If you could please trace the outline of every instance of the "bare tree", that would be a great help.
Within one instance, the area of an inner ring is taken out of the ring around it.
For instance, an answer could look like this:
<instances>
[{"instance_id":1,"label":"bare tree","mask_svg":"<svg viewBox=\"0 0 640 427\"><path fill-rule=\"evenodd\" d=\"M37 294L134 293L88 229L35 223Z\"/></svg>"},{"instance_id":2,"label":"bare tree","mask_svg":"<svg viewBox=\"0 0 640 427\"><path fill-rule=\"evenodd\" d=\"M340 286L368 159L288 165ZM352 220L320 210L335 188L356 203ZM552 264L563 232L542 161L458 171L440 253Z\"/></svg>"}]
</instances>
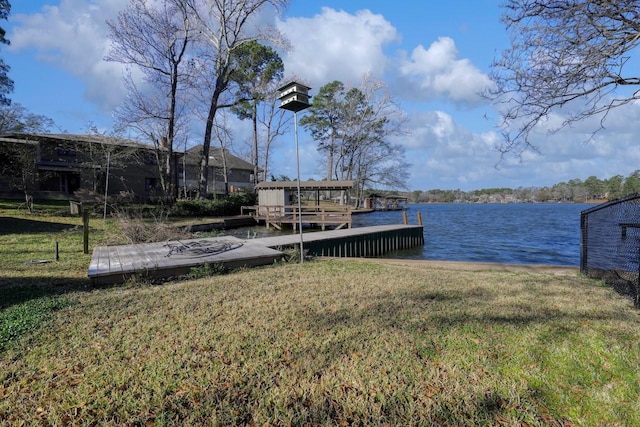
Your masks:
<instances>
[{"instance_id":1,"label":"bare tree","mask_svg":"<svg viewBox=\"0 0 640 427\"><path fill-rule=\"evenodd\" d=\"M405 189L408 176L408 164L404 159L404 149L401 145L391 142L391 137L404 134L404 125L407 119L405 114L398 106L394 98L387 92L384 83L367 74L364 77L362 85L359 89L351 89L346 96L348 109L346 118L344 122L348 129L345 138L343 153L347 153L341 160L347 159L346 165L342 160L343 168L348 172L347 179L356 179L357 183L356 203L359 204L363 197L365 188L375 185L395 189Z\"/></svg>"},{"instance_id":2,"label":"bare tree","mask_svg":"<svg viewBox=\"0 0 640 427\"><path fill-rule=\"evenodd\" d=\"M492 77L497 86L488 92L488 96L500 103L503 108L502 113L504 142L498 147L503 154L509 152L518 154L527 149L538 150L529 138L536 125L546 120L550 114L569 104L580 107L574 112L568 112L558 129L592 116L600 117L600 126L594 133L603 128L608 113L613 109L640 99L640 77L630 57L640 42L640 4L634 0L599 1L591 0L507 0L502 18L511 36L511 46L494 62ZM631 91L619 90L631 86Z\"/></svg>"},{"instance_id":3,"label":"bare tree","mask_svg":"<svg viewBox=\"0 0 640 427\"><path fill-rule=\"evenodd\" d=\"M279 108L278 91L274 88L269 95L260 105L258 113L258 120L262 128L261 134L263 143L263 165L262 167L263 181L266 181L269 174L269 167L270 153L273 143L277 138L285 133L290 129L293 117L289 114L285 114L285 110Z\"/></svg>"},{"instance_id":4,"label":"bare tree","mask_svg":"<svg viewBox=\"0 0 640 427\"><path fill-rule=\"evenodd\" d=\"M404 147L391 141L391 137L404 134L404 125L407 119L405 114L398 106L382 82L366 74L360 87L347 89L339 80L329 83L320 89L309 114L300 121L318 142L318 150L327 152L327 176L340 180L353 180L357 182L356 197L359 201L366 186L374 184L385 187L398 189L406 187L407 171L408 165L404 160Z\"/></svg>"},{"instance_id":5,"label":"bare tree","mask_svg":"<svg viewBox=\"0 0 640 427\"><path fill-rule=\"evenodd\" d=\"M227 154L233 140L233 136L227 125L227 118L225 113L216 117L214 127L213 127L216 138L220 144L220 153L225 190L225 195L229 195L229 174L227 162Z\"/></svg>"},{"instance_id":6,"label":"bare tree","mask_svg":"<svg viewBox=\"0 0 640 427\"><path fill-rule=\"evenodd\" d=\"M125 77L125 83L128 90L128 97L118 112L119 125L123 127L131 127L149 137L157 148L158 164L162 166L161 182L165 195L173 199L177 196L177 169L173 153L174 141L185 104L179 101L179 94L186 84L188 76L186 69L188 48L195 36L189 14L188 0L132 0L127 8L119 14L117 20L108 22L112 44L107 60L127 64L129 71ZM132 73L131 68L140 71L143 76L143 85L138 84Z\"/></svg>"},{"instance_id":7,"label":"bare tree","mask_svg":"<svg viewBox=\"0 0 640 427\"><path fill-rule=\"evenodd\" d=\"M240 103L231 108L240 119L251 119L253 132L252 161L254 168L254 185L260 181L259 170L261 148L259 142L258 121L258 107L274 89L274 83L281 83L284 67L282 60L274 50L255 41L250 41L243 44L236 49L234 56L234 71L232 75L233 81L237 84L238 90L236 98L248 98L249 100Z\"/></svg>"},{"instance_id":8,"label":"bare tree","mask_svg":"<svg viewBox=\"0 0 640 427\"><path fill-rule=\"evenodd\" d=\"M14 143L6 143L0 144L0 177L9 188L23 192L25 197L26 206L31 214L33 211L33 195L37 188L38 175L37 171L38 153L38 142L27 140Z\"/></svg>"},{"instance_id":9,"label":"bare tree","mask_svg":"<svg viewBox=\"0 0 640 427\"><path fill-rule=\"evenodd\" d=\"M43 133L48 132L51 127L55 126L53 120L45 116L32 113L19 103L11 103L10 105L0 106L0 134L5 133Z\"/></svg>"},{"instance_id":10,"label":"bare tree","mask_svg":"<svg viewBox=\"0 0 640 427\"><path fill-rule=\"evenodd\" d=\"M208 168L209 154L215 118L218 109L234 105L241 100L233 100L229 103L220 103L223 94L228 90L232 80L234 51L246 42L264 39L275 43L283 41L276 31L258 28L253 20L262 9L270 6L280 11L288 4L288 0L188 0L191 15L195 21L200 35L200 50L197 55L200 61L200 69L213 84L208 97L208 112L206 120L200 169L199 188L198 192L200 198L205 198L208 178Z\"/></svg>"}]
</instances>

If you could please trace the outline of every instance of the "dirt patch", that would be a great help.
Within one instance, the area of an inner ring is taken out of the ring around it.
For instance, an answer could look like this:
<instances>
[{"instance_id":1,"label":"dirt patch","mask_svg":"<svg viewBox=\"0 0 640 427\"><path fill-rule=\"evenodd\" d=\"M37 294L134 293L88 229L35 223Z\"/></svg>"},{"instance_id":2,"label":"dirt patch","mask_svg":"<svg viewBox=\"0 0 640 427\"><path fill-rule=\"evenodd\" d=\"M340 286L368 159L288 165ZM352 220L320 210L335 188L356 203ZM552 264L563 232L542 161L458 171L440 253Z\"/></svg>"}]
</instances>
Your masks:
<instances>
[{"instance_id":1,"label":"dirt patch","mask_svg":"<svg viewBox=\"0 0 640 427\"><path fill-rule=\"evenodd\" d=\"M394 259L386 258L343 258L319 257L318 260L325 260L338 259L343 260L347 259L351 261L362 262L370 262L400 265L412 268L433 268L468 271L520 271L534 273L562 275L569 275L574 276L580 273L579 267L532 264L515 264L493 263L450 261L424 260Z\"/></svg>"}]
</instances>

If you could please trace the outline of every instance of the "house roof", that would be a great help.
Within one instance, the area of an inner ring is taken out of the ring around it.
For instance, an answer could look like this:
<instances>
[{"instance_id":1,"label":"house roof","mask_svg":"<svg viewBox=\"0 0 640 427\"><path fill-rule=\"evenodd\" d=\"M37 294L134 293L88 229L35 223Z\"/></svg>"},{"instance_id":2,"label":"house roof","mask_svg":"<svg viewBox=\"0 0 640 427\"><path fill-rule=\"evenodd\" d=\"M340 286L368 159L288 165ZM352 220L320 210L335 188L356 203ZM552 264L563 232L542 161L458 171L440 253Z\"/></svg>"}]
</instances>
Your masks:
<instances>
[{"instance_id":1,"label":"house roof","mask_svg":"<svg viewBox=\"0 0 640 427\"><path fill-rule=\"evenodd\" d=\"M228 152L228 150L224 150L226 157L226 162L229 169L254 171L254 167L252 164ZM188 149L185 153L185 163L191 165L199 165L200 162L203 145L201 144ZM209 165L214 167L221 168L223 167L222 159L223 151L221 148L215 147L211 147L209 153Z\"/></svg>"},{"instance_id":2,"label":"house roof","mask_svg":"<svg viewBox=\"0 0 640 427\"><path fill-rule=\"evenodd\" d=\"M10 133L8 134L0 134L0 138L14 141L12 142L25 141L40 141L44 140L57 141L80 142L84 142L115 145L135 148L148 149L154 149L153 145L124 138L114 137L97 134L68 134L64 133L60 134L34 134Z\"/></svg>"},{"instance_id":3,"label":"house roof","mask_svg":"<svg viewBox=\"0 0 640 427\"><path fill-rule=\"evenodd\" d=\"M354 181L300 181L300 187L302 191L317 190L347 190L353 188ZM297 181L264 181L255 185L256 190L265 189L285 189L290 190L297 189L298 184Z\"/></svg>"},{"instance_id":4,"label":"house roof","mask_svg":"<svg viewBox=\"0 0 640 427\"><path fill-rule=\"evenodd\" d=\"M18 144L37 146L37 141L27 140L14 138L11 136L4 135L0 135L0 142L8 142Z\"/></svg>"}]
</instances>

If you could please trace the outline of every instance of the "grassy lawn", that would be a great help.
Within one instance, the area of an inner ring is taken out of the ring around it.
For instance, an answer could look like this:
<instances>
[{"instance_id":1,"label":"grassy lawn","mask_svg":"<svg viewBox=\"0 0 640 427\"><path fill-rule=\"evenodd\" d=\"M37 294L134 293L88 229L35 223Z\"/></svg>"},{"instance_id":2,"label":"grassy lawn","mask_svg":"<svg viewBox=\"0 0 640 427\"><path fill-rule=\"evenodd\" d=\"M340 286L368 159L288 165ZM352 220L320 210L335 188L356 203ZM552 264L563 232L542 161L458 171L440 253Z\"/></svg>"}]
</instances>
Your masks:
<instances>
[{"instance_id":1,"label":"grassy lawn","mask_svg":"<svg viewBox=\"0 0 640 427\"><path fill-rule=\"evenodd\" d=\"M0 333L0 425L524 425L640 425L640 314L630 302L599 282L576 276L497 271L468 271L341 260L279 265L157 285L133 282L114 287L92 288L85 276L91 255L83 254L81 218L28 215L0 207ZM117 224L92 218L90 245L118 242ZM60 242L60 261L32 262L53 260L54 241Z\"/></svg>"}]
</instances>

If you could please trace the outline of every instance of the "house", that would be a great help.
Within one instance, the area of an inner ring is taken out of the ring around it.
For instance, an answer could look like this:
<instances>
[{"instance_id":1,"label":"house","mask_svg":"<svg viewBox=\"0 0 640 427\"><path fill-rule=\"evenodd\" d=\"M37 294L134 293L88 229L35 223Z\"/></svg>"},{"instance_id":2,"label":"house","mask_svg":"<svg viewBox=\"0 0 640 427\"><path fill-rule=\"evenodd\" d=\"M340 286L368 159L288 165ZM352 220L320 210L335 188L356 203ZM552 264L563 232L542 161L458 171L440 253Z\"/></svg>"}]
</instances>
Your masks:
<instances>
[{"instance_id":1,"label":"house","mask_svg":"<svg viewBox=\"0 0 640 427\"><path fill-rule=\"evenodd\" d=\"M209 153L207 194L225 194L229 192L254 190L254 165L230 153L226 149L211 147ZM203 145L197 145L185 151L184 155L179 154L178 177L180 193L193 194L198 190L200 167Z\"/></svg>"},{"instance_id":2,"label":"house","mask_svg":"<svg viewBox=\"0 0 640 427\"><path fill-rule=\"evenodd\" d=\"M38 198L69 199L74 197L74 193L81 190L98 194L118 195L124 192L131 194L142 200L152 199L156 196L160 181L160 177L155 148L151 145L125 139L93 134L89 135L63 134L0 134L0 197L24 197L26 193Z\"/></svg>"},{"instance_id":3,"label":"house","mask_svg":"<svg viewBox=\"0 0 640 427\"><path fill-rule=\"evenodd\" d=\"M71 199L79 193L115 196L125 194L141 201L152 200L162 196L160 154L154 145L127 139L93 134L16 134L0 134L0 197L11 198L21 198L28 194L37 198ZM222 193L243 190L253 191L253 165L218 148L212 148L209 157L209 180L208 193ZM179 189L188 194L197 190L202 146L196 146L183 153L174 151L172 160L177 167Z\"/></svg>"}]
</instances>

